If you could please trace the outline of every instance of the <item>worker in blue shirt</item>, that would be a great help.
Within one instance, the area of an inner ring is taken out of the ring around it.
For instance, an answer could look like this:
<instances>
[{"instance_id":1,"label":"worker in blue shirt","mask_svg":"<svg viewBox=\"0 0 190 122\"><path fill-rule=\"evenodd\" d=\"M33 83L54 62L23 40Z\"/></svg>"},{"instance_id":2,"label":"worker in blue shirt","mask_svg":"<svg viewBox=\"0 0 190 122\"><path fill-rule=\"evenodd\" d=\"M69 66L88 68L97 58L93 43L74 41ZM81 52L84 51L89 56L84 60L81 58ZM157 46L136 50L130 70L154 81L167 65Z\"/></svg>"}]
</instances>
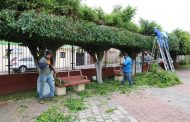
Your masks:
<instances>
[{"instance_id":1,"label":"worker in blue shirt","mask_svg":"<svg viewBox=\"0 0 190 122\"><path fill-rule=\"evenodd\" d=\"M122 85L124 85L127 79L129 84L131 87L133 82L132 79L132 59L129 57L127 53L124 53L124 59L125 59L122 65L123 65L123 80L121 82Z\"/></svg>"}]
</instances>

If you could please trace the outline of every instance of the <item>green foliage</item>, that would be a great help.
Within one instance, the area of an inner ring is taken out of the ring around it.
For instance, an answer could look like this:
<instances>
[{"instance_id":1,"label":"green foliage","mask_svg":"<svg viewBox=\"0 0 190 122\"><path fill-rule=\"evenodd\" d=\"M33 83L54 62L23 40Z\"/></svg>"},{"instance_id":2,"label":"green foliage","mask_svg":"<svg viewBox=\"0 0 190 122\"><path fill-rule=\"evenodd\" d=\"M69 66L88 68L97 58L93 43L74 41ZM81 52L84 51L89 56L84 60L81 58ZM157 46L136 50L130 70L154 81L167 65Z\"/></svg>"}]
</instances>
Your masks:
<instances>
[{"instance_id":1,"label":"green foliage","mask_svg":"<svg viewBox=\"0 0 190 122\"><path fill-rule=\"evenodd\" d=\"M34 11L26 11L18 14L14 11L1 10L0 15L0 19L2 20L0 24L0 29L4 33L0 33L0 39L15 41L20 41L21 43L29 48L36 61L37 61L46 49L50 49L55 54L58 48L65 44L74 45L81 47L89 53L93 58L96 64L97 61L101 62L104 54L103 52L111 48L117 48L125 51L132 54L133 52L137 53L145 49L147 50L151 48L152 37L147 37L137 33L130 32L124 29L120 29L112 27L102 26L92 23L80 20L80 21L74 20L70 18L63 16L58 16L45 13L37 13ZM121 24L120 20L124 22L128 22L128 21L132 16L133 12L132 8L128 6L127 8L117 13L113 13L114 17L113 19L113 23L118 23L117 25ZM95 15L94 11L87 7L86 7L83 12L87 12L89 14L84 14L84 17L89 20L94 19ZM99 74L101 67L97 65L99 68L96 73ZM98 81L101 82L101 77ZM127 14L130 16L126 18Z\"/></svg>"},{"instance_id":2,"label":"green foliage","mask_svg":"<svg viewBox=\"0 0 190 122\"><path fill-rule=\"evenodd\" d=\"M80 19L89 21L94 22L97 24L103 25L105 24L110 26L119 27L124 27L127 25L124 23L128 23L134 16L136 12L136 8L131 7L133 6L128 6L125 8L120 7L122 6L115 6L115 7L112 13L107 16L105 15L104 11L100 8L91 8L85 5L81 5L80 0L16 0L18 1L12 0L5 0L3 1L2 1L0 6L0 10L6 9L19 11L21 14L21 12L33 10L38 13L41 12L47 13L48 14L52 14L64 16L68 16L72 17L76 19ZM109 19L107 18L112 17ZM110 20L111 18L111 22Z\"/></svg>"},{"instance_id":3,"label":"green foliage","mask_svg":"<svg viewBox=\"0 0 190 122\"><path fill-rule=\"evenodd\" d=\"M89 7L85 5L80 7L79 16L80 19L89 21L97 23L97 24L111 26L115 27L124 28L131 31L132 30L133 32L137 32L136 29L137 26L133 23L132 24L131 20L134 16L136 12L136 8L131 7L133 6L128 6L125 8L123 10L121 6L115 6L115 7L112 13L108 14L105 14L101 8L96 8L94 9ZM135 27L134 29L132 28Z\"/></svg>"},{"instance_id":4,"label":"green foliage","mask_svg":"<svg viewBox=\"0 0 190 122\"><path fill-rule=\"evenodd\" d=\"M71 16L75 18L78 17L80 8L80 0L54 0L57 2L55 3L54 4L53 13L57 15L62 15Z\"/></svg>"},{"instance_id":5,"label":"green foliage","mask_svg":"<svg viewBox=\"0 0 190 122\"><path fill-rule=\"evenodd\" d=\"M83 99L79 99L69 98L65 101L65 106L67 106L70 110L75 112L80 111L86 108L84 104Z\"/></svg>"},{"instance_id":6,"label":"green foliage","mask_svg":"<svg viewBox=\"0 0 190 122\"><path fill-rule=\"evenodd\" d=\"M85 5L86 6L81 6L80 10L79 15L82 20L93 21L91 22L95 21L94 22L98 21L99 17L98 19L98 13L95 13L97 12L93 9Z\"/></svg>"},{"instance_id":7,"label":"green foliage","mask_svg":"<svg viewBox=\"0 0 190 122\"><path fill-rule=\"evenodd\" d=\"M174 31L174 32L179 40L179 49L180 49L178 53L178 54L182 55L186 55L190 54L190 33L189 33L185 31L179 30L178 29Z\"/></svg>"},{"instance_id":8,"label":"green foliage","mask_svg":"<svg viewBox=\"0 0 190 122\"><path fill-rule=\"evenodd\" d=\"M177 59L177 56L179 52L180 48L179 50L179 40L175 33L168 33L169 43L169 48L171 57L175 63Z\"/></svg>"},{"instance_id":9,"label":"green foliage","mask_svg":"<svg viewBox=\"0 0 190 122\"><path fill-rule=\"evenodd\" d=\"M163 88L163 87L167 87L179 84L181 83L179 79L176 75L175 73L169 72L166 71L162 69L155 63L153 64L152 64L150 68L151 70L151 72L148 72L144 74L137 74L139 75L135 76L135 80L137 85L142 85L155 86Z\"/></svg>"},{"instance_id":10,"label":"green foliage","mask_svg":"<svg viewBox=\"0 0 190 122\"><path fill-rule=\"evenodd\" d=\"M169 33L168 35L169 41L169 45L170 51L173 51L178 52L179 50L179 40L175 33Z\"/></svg>"},{"instance_id":11,"label":"green foliage","mask_svg":"<svg viewBox=\"0 0 190 122\"><path fill-rule=\"evenodd\" d=\"M70 115L65 116L57 107L54 106L50 108L49 109L42 113L41 114L40 116L36 118L35 122L71 122L75 121L75 117L74 117Z\"/></svg>"},{"instance_id":12,"label":"green foliage","mask_svg":"<svg viewBox=\"0 0 190 122\"><path fill-rule=\"evenodd\" d=\"M35 10L37 12L41 12L52 13L58 15L66 15L73 16L73 17L78 15L78 13L80 5L80 0L3 0L1 3L0 8L3 9L7 9L19 11L21 12L31 10Z\"/></svg>"},{"instance_id":13,"label":"green foliage","mask_svg":"<svg viewBox=\"0 0 190 122\"><path fill-rule=\"evenodd\" d=\"M125 29L130 31L133 32L138 33L139 31L139 27L134 23L130 21L130 22L125 23L124 27Z\"/></svg>"},{"instance_id":14,"label":"green foliage","mask_svg":"<svg viewBox=\"0 0 190 122\"><path fill-rule=\"evenodd\" d=\"M109 14L105 15L105 24L109 26L114 26L113 23L113 15L112 14Z\"/></svg>"},{"instance_id":15,"label":"green foliage","mask_svg":"<svg viewBox=\"0 0 190 122\"><path fill-rule=\"evenodd\" d=\"M136 87L130 87L127 85L120 85L120 81L109 80L105 80L102 84L99 84L95 82L91 82L90 84L87 84L85 90L81 92L77 93L81 98L90 97L94 95L101 95L105 96L110 94L111 93L115 92L128 93L133 89Z\"/></svg>"},{"instance_id":16,"label":"green foliage","mask_svg":"<svg viewBox=\"0 0 190 122\"><path fill-rule=\"evenodd\" d=\"M154 35L154 27L156 27L160 30L162 30L161 26L159 25L154 21L149 21L141 18L140 21L140 33L144 35L150 35L148 36Z\"/></svg>"},{"instance_id":17,"label":"green foliage","mask_svg":"<svg viewBox=\"0 0 190 122\"><path fill-rule=\"evenodd\" d=\"M85 90L77 93L77 95L81 97L82 99L85 98L93 96L92 92L93 94L93 90L91 89L86 89L85 87Z\"/></svg>"},{"instance_id":18,"label":"green foliage","mask_svg":"<svg viewBox=\"0 0 190 122\"><path fill-rule=\"evenodd\" d=\"M128 26L131 20L134 16L136 13L136 8L131 7L133 6L128 6L125 8L124 9L120 6L115 6L115 8L114 8L112 13L105 15L105 24L109 26L113 26L116 27L129 29L129 30L133 28L130 27L131 25L128 27L127 28L127 24Z\"/></svg>"},{"instance_id":19,"label":"green foliage","mask_svg":"<svg viewBox=\"0 0 190 122\"><path fill-rule=\"evenodd\" d=\"M115 109L116 110L118 109L116 108L110 108L112 109L108 109L104 112L109 113L113 113Z\"/></svg>"},{"instance_id":20,"label":"green foliage","mask_svg":"<svg viewBox=\"0 0 190 122\"><path fill-rule=\"evenodd\" d=\"M115 91L116 90L115 87L116 89L115 85L116 86L113 81L111 83L111 80L109 84L108 82L110 81L105 81L105 82L99 85L95 82L92 83L86 87L88 89L86 90L91 89L92 90L94 94L101 95L107 95L107 94Z\"/></svg>"},{"instance_id":21,"label":"green foliage","mask_svg":"<svg viewBox=\"0 0 190 122\"><path fill-rule=\"evenodd\" d=\"M128 22L133 18L136 13L136 8L131 7L133 6L128 5L127 7L123 9L121 15L122 17L124 22Z\"/></svg>"},{"instance_id":22,"label":"green foliage","mask_svg":"<svg viewBox=\"0 0 190 122\"><path fill-rule=\"evenodd\" d=\"M96 23L100 25L104 25L105 23L105 14L102 8L100 6L99 8L95 8L96 14L97 12L98 20Z\"/></svg>"},{"instance_id":23,"label":"green foliage","mask_svg":"<svg viewBox=\"0 0 190 122\"><path fill-rule=\"evenodd\" d=\"M12 40L23 40L22 44L27 42L25 41L28 40L27 44L28 43L36 44L40 49L40 45L41 46L54 50L63 45L64 44L68 44L81 46L85 49L91 46L96 47L100 46L103 51L113 47L124 48L130 50L132 47L136 50L141 50L145 49L150 48L150 44L153 38L148 37L135 33L130 32L123 29L119 29L105 26L99 26L95 24L82 21L74 21L70 18L62 17L40 13L36 14L35 12L31 11L29 12L23 12L17 19L12 15L8 17L12 20L11 22L7 21L3 21L5 25L9 28L5 33L12 35ZM0 18L5 19L7 18L7 15L14 13L9 11L0 11ZM0 25L0 29L4 29L4 27ZM7 36L4 36L4 40L8 38ZM105 45L105 48L101 47ZM95 48L99 50L101 48Z\"/></svg>"}]
</instances>

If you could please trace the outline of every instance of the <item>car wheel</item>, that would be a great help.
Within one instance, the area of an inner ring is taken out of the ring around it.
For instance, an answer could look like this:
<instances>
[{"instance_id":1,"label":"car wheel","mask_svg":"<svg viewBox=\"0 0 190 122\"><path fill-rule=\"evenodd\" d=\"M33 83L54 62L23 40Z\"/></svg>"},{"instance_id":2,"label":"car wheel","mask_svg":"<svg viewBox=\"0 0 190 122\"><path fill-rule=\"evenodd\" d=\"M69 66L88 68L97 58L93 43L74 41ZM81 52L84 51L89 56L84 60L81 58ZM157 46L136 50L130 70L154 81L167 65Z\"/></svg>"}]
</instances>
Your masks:
<instances>
[{"instance_id":1,"label":"car wheel","mask_svg":"<svg viewBox=\"0 0 190 122\"><path fill-rule=\"evenodd\" d=\"M22 73L26 72L27 68L26 66L20 66L19 69L20 72Z\"/></svg>"}]
</instances>

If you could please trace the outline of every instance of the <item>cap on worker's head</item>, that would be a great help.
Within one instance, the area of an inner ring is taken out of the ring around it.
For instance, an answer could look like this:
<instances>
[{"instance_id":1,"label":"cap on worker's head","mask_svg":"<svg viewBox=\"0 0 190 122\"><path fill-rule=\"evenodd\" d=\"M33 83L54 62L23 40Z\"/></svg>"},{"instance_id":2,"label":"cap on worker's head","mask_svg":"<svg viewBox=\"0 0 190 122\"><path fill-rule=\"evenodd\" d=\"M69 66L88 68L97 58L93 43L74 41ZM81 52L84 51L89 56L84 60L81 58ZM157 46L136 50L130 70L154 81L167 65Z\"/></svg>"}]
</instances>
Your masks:
<instances>
[{"instance_id":1,"label":"cap on worker's head","mask_svg":"<svg viewBox=\"0 0 190 122\"><path fill-rule=\"evenodd\" d=\"M47 50L45 51L45 55L53 54L50 52L52 51Z\"/></svg>"}]
</instances>

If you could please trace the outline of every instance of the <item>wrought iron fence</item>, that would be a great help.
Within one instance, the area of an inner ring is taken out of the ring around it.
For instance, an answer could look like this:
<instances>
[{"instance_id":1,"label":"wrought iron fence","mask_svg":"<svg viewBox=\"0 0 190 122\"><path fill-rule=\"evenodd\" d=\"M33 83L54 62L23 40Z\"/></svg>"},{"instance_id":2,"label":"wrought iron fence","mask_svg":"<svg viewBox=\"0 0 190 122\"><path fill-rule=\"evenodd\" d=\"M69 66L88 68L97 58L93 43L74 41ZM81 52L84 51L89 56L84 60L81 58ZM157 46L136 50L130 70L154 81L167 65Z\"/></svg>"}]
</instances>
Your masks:
<instances>
[{"instance_id":1,"label":"wrought iron fence","mask_svg":"<svg viewBox=\"0 0 190 122\"><path fill-rule=\"evenodd\" d=\"M22 46L18 43L12 43L1 41L0 42L0 73L3 74L9 73L8 74L23 72L21 73L28 72L32 72L36 71L36 70L33 57L30 52L28 48L24 46ZM58 70L71 70L75 69L94 68L95 66L92 58L89 54L79 47L75 46L67 45L63 46L57 50L56 55L56 59L55 68ZM103 60L104 66L104 67L117 66L121 63L121 59L119 57L120 51L116 49L109 49L111 50L105 52L105 55Z\"/></svg>"}]
</instances>

